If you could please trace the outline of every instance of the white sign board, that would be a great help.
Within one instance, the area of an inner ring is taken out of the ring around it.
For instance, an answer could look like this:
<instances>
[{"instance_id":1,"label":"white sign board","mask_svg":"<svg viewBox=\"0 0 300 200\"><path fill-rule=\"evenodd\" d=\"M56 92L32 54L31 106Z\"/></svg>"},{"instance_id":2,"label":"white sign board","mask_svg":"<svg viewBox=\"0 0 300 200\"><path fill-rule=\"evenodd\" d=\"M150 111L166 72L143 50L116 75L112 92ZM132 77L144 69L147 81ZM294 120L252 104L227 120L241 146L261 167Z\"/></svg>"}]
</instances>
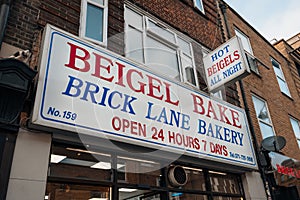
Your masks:
<instances>
[{"instance_id":1,"label":"white sign board","mask_svg":"<svg viewBox=\"0 0 300 200\"><path fill-rule=\"evenodd\" d=\"M224 85L235 81L242 78L250 73L250 71L240 39L236 36L228 41L217 48L204 57L204 65L207 83L208 89L210 91L214 91Z\"/></svg>"},{"instance_id":2,"label":"white sign board","mask_svg":"<svg viewBox=\"0 0 300 200\"><path fill-rule=\"evenodd\" d=\"M48 25L46 31L40 68L39 79L32 121L33 124L101 137L106 137L110 139L148 147L181 153L188 155L255 169L257 165L244 110L227 103L214 100L205 94L191 89L183 84L153 73L150 69L135 63L121 56L99 47L86 42L76 37Z\"/></svg>"}]
</instances>

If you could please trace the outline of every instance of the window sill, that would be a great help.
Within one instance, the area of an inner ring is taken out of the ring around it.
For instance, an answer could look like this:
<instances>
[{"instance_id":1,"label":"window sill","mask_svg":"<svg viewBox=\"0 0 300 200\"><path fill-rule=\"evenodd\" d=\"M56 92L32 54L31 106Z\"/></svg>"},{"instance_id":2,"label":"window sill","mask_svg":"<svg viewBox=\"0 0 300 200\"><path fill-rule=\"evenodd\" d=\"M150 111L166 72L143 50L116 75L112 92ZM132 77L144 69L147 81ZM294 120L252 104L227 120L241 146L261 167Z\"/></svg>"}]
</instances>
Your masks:
<instances>
[{"instance_id":1,"label":"window sill","mask_svg":"<svg viewBox=\"0 0 300 200\"><path fill-rule=\"evenodd\" d=\"M294 101L292 97L282 92L281 92L283 95L292 101Z\"/></svg>"}]
</instances>

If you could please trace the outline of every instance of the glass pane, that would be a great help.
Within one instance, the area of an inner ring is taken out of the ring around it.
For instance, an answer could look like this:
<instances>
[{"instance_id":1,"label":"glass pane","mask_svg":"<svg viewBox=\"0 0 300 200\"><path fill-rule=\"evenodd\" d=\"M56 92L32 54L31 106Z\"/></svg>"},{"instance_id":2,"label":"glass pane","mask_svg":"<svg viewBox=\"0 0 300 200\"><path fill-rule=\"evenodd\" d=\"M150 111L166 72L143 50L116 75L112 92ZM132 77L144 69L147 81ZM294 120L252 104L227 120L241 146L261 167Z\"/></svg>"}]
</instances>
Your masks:
<instances>
[{"instance_id":1,"label":"glass pane","mask_svg":"<svg viewBox=\"0 0 300 200\"><path fill-rule=\"evenodd\" d=\"M217 196L213 197L213 200L243 200L243 198L241 197L228 197L220 196Z\"/></svg>"},{"instance_id":2,"label":"glass pane","mask_svg":"<svg viewBox=\"0 0 300 200\"><path fill-rule=\"evenodd\" d=\"M278 63L276 63L273 59L272 61L273 67L276 75L282 78L284 77L280 67Z\"/></svg>"},{"instance_id":3,"label":"glass pane","mask_svg":"<svg viewBox=\"0 0 300 200\"><path fill-rule=\"evenodd\" d=\"M66 148L57 146L53 146L52 149L50 164L50 168L49 172L50 176L68 178L89 180L93 180L100 181L98 180L107 181L111 181L111 160L110 155L104 154L98 152L88 151L83 149L71 148Z\"/></svg>"},{"instance_id":4,"label":"glass pane","mask_svg":"<svg viewBox=\"0 0 300 200\"><path fill-rule=\"evenodd\" d=\"M296 120L292 118L290 118L291 126L292 124L293 131L296 137L296 138L300 139L300 131L299 122Z\"/></svg>"},{"instance_id":5,"label":"glass pane","mask_svg":"<svg viewBox=\"0 0 300 200\"><path fill-rule=\"evenodd\" d=\"M244 49L245 50L249 53L253 55L253 54L250 43L249 38L247 37L239 31L237 30L235 30L236 35L240 38Z\"/></svg>"},{"instance_id":6,"label":"glass pane","mask_svg":"<svg viewBox=\"0 0 300 200\"><path fill-rule=\"evenodd\" d=\"M277 78L280 88L281 92L282 92L288 95L289 97L290 95L290 93L288 89L287 85L285 81L278 77Z\"/></svg>"},{"instance_id":7,"label":"glass pane","mask_svg":"<svg viewBox=\"0 0 300 200\"><path fill-rule=\"evenodd\" d=\"M168 41L175 44L175 35L171 32L161 27L160 27L154 23L152 21L148 20L148 27L150 31L156 34L161 37L162 37Z\"/></svg>"},{"instance_id":8,"label":"glass pane","mask_svg":"<svg viewBox=\"0 0 300 200\"><path fill-rule=\"evenodd\" d=\"M134 27L141 30L143 29L143 17L130 9L129 10L126 6L125 15L125 20L127 24L129 24Z\"/></svg>"},{"instance_id":9,"label":"glass pane","mask_svg":"<svg viewBox=\"0 0 300 200\"><path fill-rule=\"evenodd\" d=\"M117 165L118 171L118 182L134 184L140 184L146 186L159 186L160 180L161 171L160 170L161 168L159 163L152 161L126 157L118 157Z\"/></svg>"},{"instance_id":10,"label":"glass pane","mask_svg":"<svg viewBox=\"0 0 300 200\"><path fill-rule=\"evenodd\" d=\"M239 185L238 177L225 174L224 175L218 174L210 173L210 181L212 186L212 190L213 192L217 192L231 194L241 194L240 188Z\"/></svg>"},{"instance_id":11,"label":"glass pane","mask_svg":"<svg viewBox=\"0 0 300 200\"><path fill-rule=\"evenodd\" d=\"M169 76L170 77L175 79L180 80L179 67L177 57L177 52L174 50L154 39L150 37L146 37L146 46L145 50L146 56L146 65L147 65L158 71L158 70L162 73Z\"/></svg>"},{"instance_id":12,"label":"glass pane","mask_svg":"<svg viewBox=\"0 0 300 200\"><path fill-rule=\"evenodd\" d=\"M191 56L191 52L190 43L189 43L182 39L178 37L178 44L180 48L180 50L184 52L186 54L190 56Z\"/></svg>"},{"instance_id":13,"label":"glass pane","mask_svg":"<svg viewBox=\"0 0 300 200\"><path fill-rule=\"evenodd\" d=\"M202 11L203 9L202 4L202 0L194 0L197 8Z\"/></svg>"},{"instance_id":14,"label":"glass pane","mask_svg":"<svg viewBox=\"0 0 300 200\"><path fill-rule=\"evenodd\" d=\"M52 200L91 200L93 199L110 200L110 188L108 187L96 186L82 185L78 185L62 183L47 183L46 190L45 199Z\"/></svg>"},{"instance_id":15,"label":"glass pane","mask_svg":"<svg viewBox=\"0 0 300 200\"><path fill-rule=\"evenodd\" d=\"M254 104L255 109L257 118L265 122L270 123L271 123L271 121L269 117L268 110L267 110L265 102L253 96L252 97Z\"/></svg>"},{"instance_id":16,"label":"glass pane","mask_svg":"<svg viewBox=\"0 0 300 200\"><path fill-rule=\"evenodd\" d=\"M274 136L275 134L273 130L272 126L269 125L262 122L260 122L259 125L260 125L260 129L262 134L262 137L263 139L271 136Z\"/></svg>"},{"instance_id":17,"label":"glass pane","mask_svg":"<svg viewBox=\"0 0 300 200\"><path fill-rule=\"evenodd\" d=\"M93 2L101 5L104 6L104 0L90 0Z\"/></svg>"},{"instance_id":18,"label":"glass pane","mask_svg":"<svg viewBox=\"0 0 300 200\"><path fill-rule=\"evenodd\" d=\"M207 196L205 195L195 194L191 194L179 192L170 192L169 195L169 200L208 200Z\"/></svg>"},{"instance_id":19,"label":"glass pane","mask_svg":"<svg viewBox=\"0 0 300 200\"><path fill-rule=\"evenodd\" d=\"M156 191L147 190L143 190L128 188L119 188L119 200L158 200L162 199L160 192Z\"/></svg>"},{"instance_id":20,"label":"glass pane","mask_svg":"<svg viewBox=\"0 0 300 200\"><path fill-rule=\"evenodd\" d=\"M142 33L139 31L135 29L129 27L127 32L126 35L126 56L133 59L134 60L141 63L144 63L143 53L142 40Z\"/></svg>"},{"instance_id":21,"label":"glass pane","mask_svg":"<svg viewBox=\"0 0 300 200\"><path fill-rule=\"evenodd\" d=\"M86 34L85 36L95 40L103 42L103 9L94 5L88 3L87 6L86 26Z\"/></svg>"},{"instance_id":22,"label":"glass pane","mask_svg":"<svg viewBox=\"0 0 300 200\"><path fill-rule=\"evenodd\" d=\"M183 67L184 71L185 81L186 81L194 85L196 85L195 73L193 65L193 62L191 58L182 54L181 57L182 69Z\"/></svg>"}]
</instances>

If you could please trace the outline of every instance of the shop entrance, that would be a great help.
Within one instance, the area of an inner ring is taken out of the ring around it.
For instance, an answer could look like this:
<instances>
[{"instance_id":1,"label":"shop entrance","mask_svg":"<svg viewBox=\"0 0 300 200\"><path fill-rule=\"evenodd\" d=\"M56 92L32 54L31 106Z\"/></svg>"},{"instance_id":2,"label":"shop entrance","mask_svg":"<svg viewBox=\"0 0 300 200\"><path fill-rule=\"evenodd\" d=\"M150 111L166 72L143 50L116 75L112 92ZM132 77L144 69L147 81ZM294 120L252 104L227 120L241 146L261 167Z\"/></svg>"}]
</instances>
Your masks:
<instances>
[{"instance_id":1,"label":"shop entrance","mask_svg":"<svg viewBox=\"0 0 300 200\"><path fill-rule=\"evenodd\" d=\"M50 200L240 200L245 199L240 175L225 173L190 165L187 163L180 163L180 160L164 166L158 160L114 153L110 153L93 149L87 150L79 147L62 144L53 144L50 159L50 166L48 172L48 180L46 190L45 199ZM179 166L179 180L172 180L178 175L172 174L177 170L171 170L178 166Z\"/></svg>"}]
</instances>

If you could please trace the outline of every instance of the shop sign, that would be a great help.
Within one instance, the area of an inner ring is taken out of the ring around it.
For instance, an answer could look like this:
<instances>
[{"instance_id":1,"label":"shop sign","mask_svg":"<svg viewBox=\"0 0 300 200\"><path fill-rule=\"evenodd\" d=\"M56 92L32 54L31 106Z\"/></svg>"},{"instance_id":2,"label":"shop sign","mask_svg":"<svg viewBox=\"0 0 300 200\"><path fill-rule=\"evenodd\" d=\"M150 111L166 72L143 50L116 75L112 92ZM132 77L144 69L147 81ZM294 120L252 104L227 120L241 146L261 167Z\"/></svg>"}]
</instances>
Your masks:
<instances>
[{"instance_id":1,"label":"shop sign","mask_svg":"<svg viewBox=\"0 0 300 200\"><path fill-rule=\"evenodd\" d=\"M212 92L225 85L235 81L249 74L250 70L248 64L246 60L244 51L239 37L235 36L214 50L204 57L204 65L206 77L207 82L208 90Z\"/></svg>"},{"instance_id":2,"label":"shop sign","mask_svg":"<svg viewBox=\"0 0 300 200\"><path fill-rule=\"evenodd\" d=\"M222 101L211 99L208 95L192 89L187 85L171 80L153 72L148 68L107 50L89 43L70 34L48 25L45 34L37 92L34 108L32 123L41 127L48 127L101 137L133 144L180 153L188 155L241 166L256 169L257 166L244 110Z\"/></svg>"},{"instance_id":3,"label":"shop sign","mask_svg":"<svg viewBox=\"0 0 300 200\"><path fill-rule=\"evenodd\" d=\"M288 187L296 185L298 180L300 179L300 161L298 161L289 157L274 152L270 152L269 155L271 159L271 164L274 170L274 174L277 185Z\"/></svg>"}]
</instances>

